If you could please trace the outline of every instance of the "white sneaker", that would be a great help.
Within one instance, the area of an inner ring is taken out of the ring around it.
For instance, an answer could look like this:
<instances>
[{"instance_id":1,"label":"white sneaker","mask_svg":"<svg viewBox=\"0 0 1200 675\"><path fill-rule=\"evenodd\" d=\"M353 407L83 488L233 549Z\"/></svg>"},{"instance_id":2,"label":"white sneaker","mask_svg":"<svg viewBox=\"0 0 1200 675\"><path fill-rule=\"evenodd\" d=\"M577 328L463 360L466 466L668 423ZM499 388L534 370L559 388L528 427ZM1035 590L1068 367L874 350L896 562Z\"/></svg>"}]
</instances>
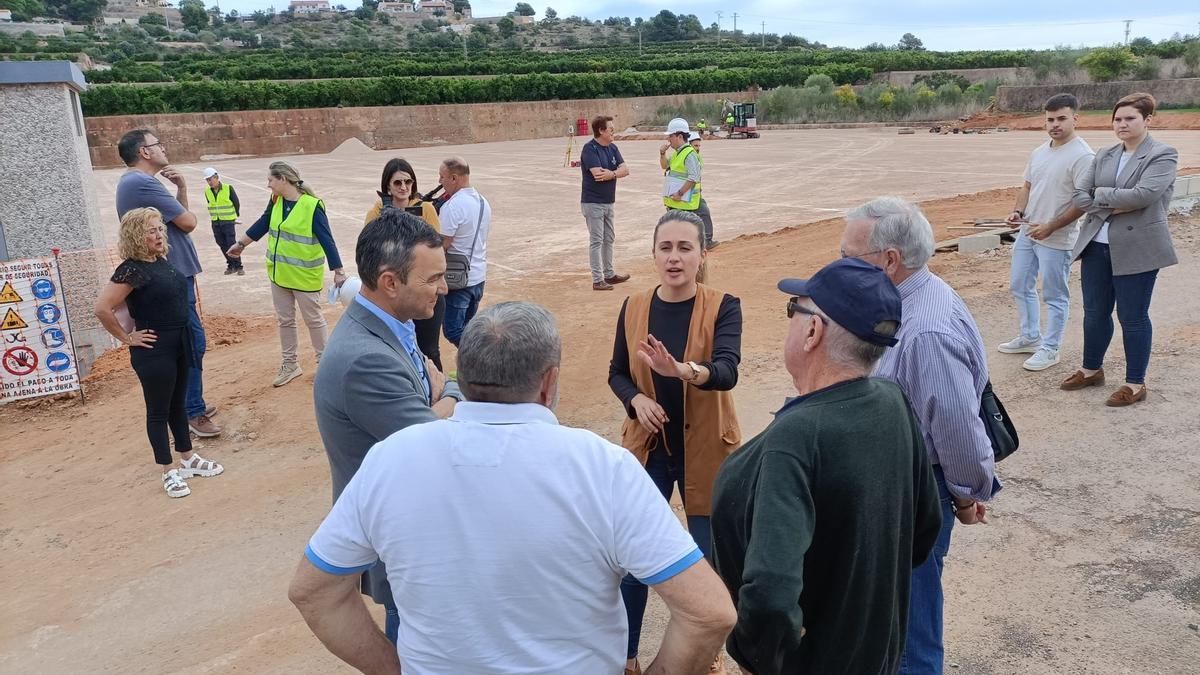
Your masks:
<instances>
[{"instance_id":1,"label":"white sneaker","mask_svg":"<svg viewBox=\"0 0 1200 675\"><path fill-rule=\"evenodd\" d=\"M1018 336L1012 340L1000 344L997 348L999 352L1012 354L1015 353L1035 353L1040 349L1041 343L1040 339L1029 340L1022 336Z\"/></svg>"},{"instance_id":2,"label":"white sneaker","mask_svg":"<svg viewBox=\"0 0 1200 675\"><path fill-rule=\"evenodd\" d=\"M298 364L282 364L276 378L273 383L274 388L283 386L302 375L302 370Z\"/></svg>"},{"instance_id":3,"label":"white sneaker","mask_svg":"<svg viewBox=\"0 0 1200 675\"><path fill-rule=\"evenodd\" d=\"M1059 363L1060 360L1059 351L1046 348L1042 348L1037 351L1023 363L1023 367L1027 370L1032 371L1039 371L1044 370Z\"/></svg>"}]
</instances>

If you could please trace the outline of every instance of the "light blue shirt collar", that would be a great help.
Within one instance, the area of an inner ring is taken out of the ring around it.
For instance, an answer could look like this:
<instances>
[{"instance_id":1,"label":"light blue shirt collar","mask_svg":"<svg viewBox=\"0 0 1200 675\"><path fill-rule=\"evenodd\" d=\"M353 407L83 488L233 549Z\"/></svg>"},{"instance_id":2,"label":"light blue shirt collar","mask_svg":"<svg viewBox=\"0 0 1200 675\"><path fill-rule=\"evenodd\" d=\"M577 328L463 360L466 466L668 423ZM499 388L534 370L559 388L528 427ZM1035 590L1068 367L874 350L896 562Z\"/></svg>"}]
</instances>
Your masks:
<instances>
[{"instance_id":1,"label":"light blue shirt collar","mask_svg":"<svg viewBox=\"0 0 1200 675\"><path fill-rule=\"evenodd\" d=\"M410 321L402 322L367 299L360 293L355 296L355 301L381 319L397 338L405 349L412 353L418 351L416 340L414 322Z\"/></svg>"}]
</instances>

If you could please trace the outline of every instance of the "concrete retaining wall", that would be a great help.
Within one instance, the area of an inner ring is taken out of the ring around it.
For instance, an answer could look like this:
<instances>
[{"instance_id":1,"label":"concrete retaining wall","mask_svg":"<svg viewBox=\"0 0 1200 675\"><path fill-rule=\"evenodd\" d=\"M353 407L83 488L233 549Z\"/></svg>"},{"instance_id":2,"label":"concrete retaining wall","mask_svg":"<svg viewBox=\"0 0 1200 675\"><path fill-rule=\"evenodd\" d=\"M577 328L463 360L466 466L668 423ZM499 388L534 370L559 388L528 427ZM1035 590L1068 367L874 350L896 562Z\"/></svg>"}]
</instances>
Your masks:
<instances>
[{"instance_id":1,"label":"concrete retaining wall","mask_svg":"<svg viewBox=\"0 0 1200 675\"><path fill-rule=\"evenodd\" d=\"M1109 109L1119 98L1134 92L1149 92L1157 99L1160 105L1191 106L1200 102L1200 78L1078 84L1067 84L1024 86L1000 86L997 91L997 109L1014 112L1039 111L1047 99L1056 94L1064 92L1073 94L1079 98L1082 109Z\"/></svg>"},{"instance_id":2,"label":"concrete retaining wall","mask_svg":"<svg viewBox=\"0 0 1200 675\"><path fill-rule=\"evenodd\" d=\"M757 95L741 92L610 99L391 107L366 107L95 117L85 119L92 164L97 168L121 166L115 146L123 134L131 129L149 128L168 145L173 163L199 162L205 156L262 156L328 152L352 137L377 150L449 144L461 144L564 136L577 119L603 114L613 116L618 130L650 121L661 106L679 106L690 99L710 101L725 97L752 101Z\"/></svg>"}]
</instances>

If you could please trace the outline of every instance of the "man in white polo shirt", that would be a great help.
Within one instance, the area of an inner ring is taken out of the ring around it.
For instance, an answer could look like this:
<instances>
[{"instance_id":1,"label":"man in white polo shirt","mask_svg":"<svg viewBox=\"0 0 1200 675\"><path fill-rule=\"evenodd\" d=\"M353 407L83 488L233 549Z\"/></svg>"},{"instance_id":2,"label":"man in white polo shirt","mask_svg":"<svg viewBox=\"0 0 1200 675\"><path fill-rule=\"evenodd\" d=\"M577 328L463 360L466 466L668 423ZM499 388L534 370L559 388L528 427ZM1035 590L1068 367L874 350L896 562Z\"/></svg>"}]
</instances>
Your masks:
<instances>
[{"instance_id":1,"label":"man in white polo shirt","mask_svg":"<svg viewBox=\"0 0 1200 675\"><path fill-rule=\"evenodd\" d=\"M1018 308L1020 331L1018 337L997 346L1001 353L1032 353L1022 364L1026 370L1040 371L1059 363L1061 342L1069 312L1069 291L1068 282L1073 250L1079 231L1079 218L1084 212L1072 205L1072 198L1077 187L1085 189L1095 152L1075 132L1079 102L1074 95L1063 93L1051 97L1045 105L1046 127L1050 139L1033 151L1024 174L1025 180L1009 219L1010 224L1019 225L1021 230L1013 246L1010 280L1010 289ZM1046 331L1041 330L1037 283L1040 274L1042 285L1042 297L1047 307Z\"/></svg>"},{"instance_id":2,"label":"man in white polo shirt","mask_svg":"<svg viewBox=\"0 0 1200 675\"><path fill-rule=\"evenodd\" d=\"M618 587L627 573L654 587L672 613L662 646L646 673L698 674L706 671L737 618L728 593L632 454L588 431L561 426L552 411L557 401L561 342L551 314L539 305L513 301L486 308L466 327L458 351L458 378L465 400L450 419L407 427L374 446L310 542L288 593L313 631L332 653L363 672L431 675L486 673L615 674L624 666L628 624ZM392 645L372 620L358 595L356 579L378 561L384 562L400 620L397 644Z\"/></svg>"}]
</instances>

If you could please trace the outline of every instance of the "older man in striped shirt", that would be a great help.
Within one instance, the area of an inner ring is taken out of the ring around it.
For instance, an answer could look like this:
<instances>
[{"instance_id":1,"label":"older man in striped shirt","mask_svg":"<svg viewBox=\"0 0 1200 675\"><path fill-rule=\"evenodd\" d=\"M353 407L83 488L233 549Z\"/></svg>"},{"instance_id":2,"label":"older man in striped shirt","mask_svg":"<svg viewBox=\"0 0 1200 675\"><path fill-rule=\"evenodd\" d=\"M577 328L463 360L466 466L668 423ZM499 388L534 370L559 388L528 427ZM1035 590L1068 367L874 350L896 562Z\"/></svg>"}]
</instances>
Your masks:
<instances>
[{"instance_id":1,"label":"older man in striped shirt","mask_svg":"<svg viewBox=\"0 0 1200 675\"><path fill-rule=\"evenodd\" d=\"M841 257L856 257L881 267L898 287L902 300L904 322L897 336L899 343L884 354L873 374L897 382L906 395L919 423L931 459L943 509L942 528L929 559L913 571L906 646L901 661L901 674L939 675L943 672L942 617L943 598L941 576L955 520L965 525L987 522L985 503L1001 488L994 474L994 453L979 415L980 397L989 378L983 342L975 323L960 296L926 266L935 249L931 225L917 207L896 197L881 197L848 212L841 244Z\"/></svg>"}]
</instances>

